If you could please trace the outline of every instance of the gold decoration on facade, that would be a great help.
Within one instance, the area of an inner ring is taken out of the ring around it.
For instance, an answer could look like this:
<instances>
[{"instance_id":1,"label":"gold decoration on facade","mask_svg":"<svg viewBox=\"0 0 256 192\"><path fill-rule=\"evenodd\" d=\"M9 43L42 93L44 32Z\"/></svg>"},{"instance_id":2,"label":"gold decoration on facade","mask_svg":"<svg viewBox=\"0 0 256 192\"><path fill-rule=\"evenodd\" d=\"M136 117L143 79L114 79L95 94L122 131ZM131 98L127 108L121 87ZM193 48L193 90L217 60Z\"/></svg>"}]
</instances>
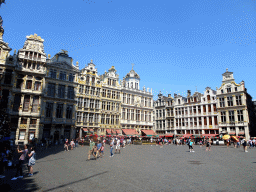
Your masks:
<instances>
[{"instance_id":1,"label":"gold decoration on facade","mask_svg":"<svg viewBox=\"0 0 256 192\"><path fill-rule=\"evenodd\" d=\"M42 42L45 40L43 39L39 36L36 34L28 36L27 37L27 38L41 41Z\"/></svg>"},{"instance_id":2,"label":"gold decoration on facade","mask_svg":"<svg viewBox=\"0 0 256 192\"><path fill-rule=\"evenodd\" d=\"M48 55L48 59L50 59L51 55L49 53Z\"/></svg>"},{"instance_id":3,"label":"gold decoration on facade","mask_svg":"<svg viewBox=\"0 0 256 192\"><path fill-rule=\"evenodd\" d=\"M67 50L61 49L62 53L67 54L68 54L68 51Z\"/></svg>"}]
</instances>

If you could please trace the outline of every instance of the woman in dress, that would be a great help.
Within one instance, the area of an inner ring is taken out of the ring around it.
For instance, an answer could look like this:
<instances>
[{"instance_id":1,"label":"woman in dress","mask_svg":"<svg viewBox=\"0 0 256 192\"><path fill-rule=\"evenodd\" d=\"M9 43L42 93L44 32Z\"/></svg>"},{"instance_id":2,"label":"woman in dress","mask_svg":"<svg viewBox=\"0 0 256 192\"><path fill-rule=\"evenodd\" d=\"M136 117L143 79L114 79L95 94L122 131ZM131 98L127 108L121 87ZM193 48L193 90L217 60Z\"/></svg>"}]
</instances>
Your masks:
<instances>
[{"instance_id":1,"label":"woman in dress","mask_svg":"<svg viewBox=\"0 0 256 192\"><path fill-rule=\"evenodd\" d=\"M35 155L36 155L34 147L31 147L31 151L29 155L28 153L28 157L30 157L28 165L30 171L28 176L33 176L33 167L31 166L35 165Z\"/></svg>"},{"instance_id":2,"label":"woman in dress","mask_svg":"<svg viewBox=\"0 0 256 192\"><path fill-rule=\"evenodd\" d=\"M71 142L70 141L71 149L72 151L73 149L75 144L73 138Z\"/></svg>"}]
</instances>

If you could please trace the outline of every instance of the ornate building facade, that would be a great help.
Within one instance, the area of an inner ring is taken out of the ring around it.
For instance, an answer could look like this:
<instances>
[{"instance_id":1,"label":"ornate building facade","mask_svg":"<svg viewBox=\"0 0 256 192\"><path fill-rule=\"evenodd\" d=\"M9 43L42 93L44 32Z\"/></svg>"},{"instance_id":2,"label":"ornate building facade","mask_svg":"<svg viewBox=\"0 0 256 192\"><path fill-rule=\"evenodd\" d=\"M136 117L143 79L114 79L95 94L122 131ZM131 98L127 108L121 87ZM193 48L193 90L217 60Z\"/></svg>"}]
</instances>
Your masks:
<instances>
[{"instance_id":1,"label":"ornate building facade","mask_svg":"<svg viewBox=\"0 0 256 192\"><path fill-rule=\"evenodd\" d=\"M95 65L92 60L91 61L86 67L81 70L79 74L79 78L78 82L79 82L77 93L77 106L76 127L80 138L83 136L87 135L89 133L93 133L95 132L101 135L102 131L100 128L101 105L101 90L102 84L100 81L100 75L99 77L96 67L95 69Z\"/></svg>"},{"instance_id":2,"label":"ornate building facade","mask_svg":"<svg viewBox=\"0 0 256 192\"><path fill-rule=\"evenodd\" d=\"M102 89L101 94L101 117L100 130L100 134L105 135L105 134L109 135L111 134L113 135L120 134L121 130L120 129L120 123L121 95L121 86L118 81L119 81L119 75L118 75L114 66L112 66L109 70L102 75L101 76Z\"/></svg>"},{"instance_id":3,"label":"ornate building facade","mask_svg":"<svg viewBox=\"0 0 256 192\"><path fill-rule=\"evenodd\" d=\"M41 124L42 124L41 136L38 138L49 138L54 140L52 141L58 141L62 138L74 138L75 134L75 128L76 96L76 87L78 86L78 82L79 66L74 66L72 58L68 56L67 51L63 50L58 53L52 58L48 54L47 64L46 62L47 72L45 79L44 96L42 106L43 107Z\"/></svg>"},{"instance_id":4,"label":"ornate building facade","mask_svg":"<svg viewBox=\"0 0 256 192\"><path fill-rule=\"evenodd\" d=\"M142 91L140 89L140 78L138 74L132 69L124 78L122 82L122 87L121 92L122 102L121 109L122 107L121 122L121 126L123 134L134 133L138 133L140 134L142 130L153 130L153 100L152 89L150 92L148 87L147 90L144 86Z\"/></svg>"},{"instance_id":5,"label":"ornate building facade","mask_svg":"<svg viewBox=\"0 0 256 192\"><path fill-rule=\"evenodd\" d=\"M233 135L240 136L238 135L244 136L249 140L250 132L254 134L255 128L255 124L253 123L255 120L255 116L252 115L254 114L249 112L252 106L252 97L248 94L243 81L238 84L236 84L233 76L233 72L229 72L227 68L225 73L222 74L222 84L220 88L217 88L217 96L218 102L217 106L219 119L220 132L224 134L227 133ZM250 117L251 114L251 119Z\"/></svg>"}]
</instances>

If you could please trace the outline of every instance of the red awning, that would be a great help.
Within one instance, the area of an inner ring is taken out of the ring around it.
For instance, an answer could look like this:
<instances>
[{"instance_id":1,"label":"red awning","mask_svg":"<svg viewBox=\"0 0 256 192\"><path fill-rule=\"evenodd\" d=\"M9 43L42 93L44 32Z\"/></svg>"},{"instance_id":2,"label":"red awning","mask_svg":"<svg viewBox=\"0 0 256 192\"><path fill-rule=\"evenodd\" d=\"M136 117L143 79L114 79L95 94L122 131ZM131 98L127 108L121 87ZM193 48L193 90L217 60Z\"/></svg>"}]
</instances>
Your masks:
<instances>
[{"instance_id":1,"label":"red awning","mask_svg":"<svg viewBox=\"0 0 256 192\"><path fill-rule=\"evenodd\" d=\"M231 135L235 135L237 133L233 132L228 133Z\"/></svg>"},{"instance_id":2,"label":"red awning","mask_svg":"<svg viewBox=\"0 0 256 192\"><path fill-rule=\"evenodd\" d=\"M126 135L138 135L138 132L134 129L122 129L123 134Z\"/></svg>"},{"instance_id":3,"label":"red awning","mask_svg":"<svg viewBox=\"0 0 256 192\"><path fill-rule=\"evenodd\" d=\"M215 137L219 134L203 134L202 136L206 138L211 137Z\"/></svg>"},{"instance_id":4,"label":"red awning","mask_svg":"<svg viewBox=\"0 0 256 192\"><path fill-rule=\"evenodd\" d=\"M142 131L142 135L145 136L151 136L155 135L155 132L152 130L140 130Z\"/></svg>"},{"instance_id":5,"label":"red awning","mask_svg":"<svg viewBox=\"0 0 256 192\"><path fill-rule=\"evenodd\" d=\"M239 132L238 135L245 135L245 132Z\"/></svg>"},{"instance_id":6,"label":"red awning","mask_svg":"<svg viewBox=\"0 0 256 192\"><path fill-rule=\"evenodd\" d=\"M90 132L94 132L93 129L90 129Z\"/></svg>"},{"instance_id":7,"label":"red awning","mask_svg":"<svg viewBox=\"0 0 256 192\"><path fill-rule=\"evenodd\" d=\"M187 138L192 136L194 134L185 134L181 137Z\"/></svg>"},{"instance_id":8,"label":"red awning","mask_svg":"<svg viewBox=\"0 0 256 192\"><path fill-rule=\"evenodd\" d=\"M83 128L84 133L85 132L88 132L88 129L87 128Z\"/></svg>"},{"instance_id":9,"label":"red awning","mask_svg":"<svg viewBox=\"0 0 256 192\"><path fill-rule=\"evenodd\" d=\"M107 134L106 132L107 135L111 135L111 130L110 129L106 129Z\"/></svg>"},{"instance_id":10,"label":"red awning","mask_svg":"<svg viewBox=\"0 0 256 192\"><path fill-rule=\"evenodd\" d=\"M117 129L116 132L117 136L119 134L121 134L120 130Z\"/></svg>"},{"instance_id":11,"label":"red awning","mask_svg":"<svg viewBox=\"0 0 256 192\"><path fill-rule=\"evenodd\" d=\"M166 135L164 136L166 137L173 137L173 134L168 134Z\"/></svg>"}]
</instances>

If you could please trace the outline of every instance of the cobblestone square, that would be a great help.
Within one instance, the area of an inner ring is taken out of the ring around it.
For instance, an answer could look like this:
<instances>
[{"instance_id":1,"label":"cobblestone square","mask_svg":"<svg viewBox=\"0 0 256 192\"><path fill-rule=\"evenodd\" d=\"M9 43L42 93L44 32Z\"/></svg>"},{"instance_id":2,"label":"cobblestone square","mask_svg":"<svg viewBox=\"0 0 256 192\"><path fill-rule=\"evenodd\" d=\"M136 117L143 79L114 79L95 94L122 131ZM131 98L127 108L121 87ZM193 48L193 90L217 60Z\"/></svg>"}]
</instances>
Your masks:
<instances>
[{"instance_id":1,"label":"cobblestone square","mask_svg":"<svg viewBox=\"0 0 256 192\"><path fill-rule=\"evenodd\" d=\"M109 146L107 145L105 151L105 157L94 160L86 161L88 156L88 146L81 147L68 151L64 151L62 146L54 147L50 149L37 152L37 161L34 167L34 176L16 180L17 181L10 181L14 173L11 170L5 179L1 179L1 186L10 186L11 191L189 191L255 191L256 153L256 149L249 149L249 153L244 153L242 148L236 149L232 147L228 148L225 146L212 146L212 151L205 151L205 147L194 146L195 153L190 153L187 146L181 146L169 145L162 148L158 146L142 145L130 145L121 150L121 154L114 154L114 157L109 157Z\"/></svg>"}]
</instances>

